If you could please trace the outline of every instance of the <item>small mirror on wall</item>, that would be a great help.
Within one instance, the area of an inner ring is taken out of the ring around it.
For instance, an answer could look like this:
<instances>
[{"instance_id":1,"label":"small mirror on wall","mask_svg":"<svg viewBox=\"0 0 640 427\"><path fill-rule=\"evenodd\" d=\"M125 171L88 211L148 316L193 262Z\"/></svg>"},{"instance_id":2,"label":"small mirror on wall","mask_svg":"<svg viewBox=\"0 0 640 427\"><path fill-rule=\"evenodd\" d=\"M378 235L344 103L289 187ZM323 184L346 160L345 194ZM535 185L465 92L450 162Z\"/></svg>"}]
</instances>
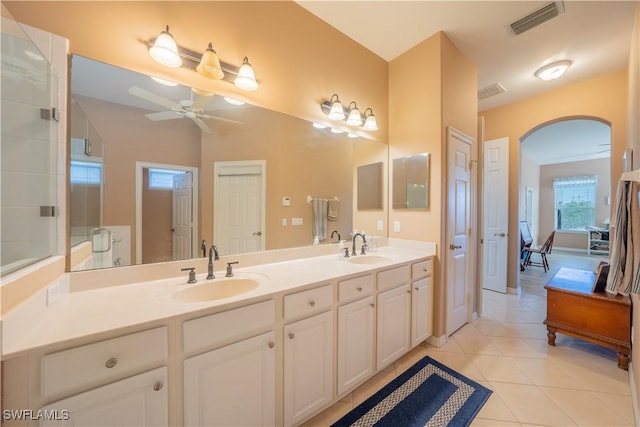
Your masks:
<instances>
[{"instance_id":1,"label":"small mirror on wall","mask_svg":"<svg viewBox=\"0 0 640 427\"><path fill-rule=\"evenodd\" d=\"M429 209L429 153L423 153L415 155L393 159L393 183L392 193L393 209Z\"/></svg>"},{"instance_id":2,"label":"small mirror on wall","mask_svg":"<svg viewBox=\"0 0 640 427\"><path fill-rule=\"evenodd\" d=\"M374 210L383 208L383 194L382 190L383 172L383 162L378 162L357 167L357 210Z\"/></svg>"}]
</instances>

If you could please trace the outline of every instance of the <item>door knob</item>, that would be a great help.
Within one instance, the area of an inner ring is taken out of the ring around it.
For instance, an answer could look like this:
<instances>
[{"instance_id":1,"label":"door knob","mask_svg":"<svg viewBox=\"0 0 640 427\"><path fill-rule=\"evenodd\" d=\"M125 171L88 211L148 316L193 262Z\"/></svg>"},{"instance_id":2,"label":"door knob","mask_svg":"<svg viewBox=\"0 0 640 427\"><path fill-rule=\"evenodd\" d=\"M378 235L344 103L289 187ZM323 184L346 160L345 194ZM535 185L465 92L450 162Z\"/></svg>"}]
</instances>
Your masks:
<instances>
[{"instance_id":1,"label":"door knob","mask_svg":"<svg viewBox=\"0 0 640 427\"><path fill-rule=\"evenodd\" d=\"M494 234L494 236L505 237L506 235L503 231L502 233L498 233Z\"/></svg>"},{"instance_id":2,"label":"door knob","mask_svg":"<svg viewBox=\"0 0 640 427\"><path fill-rule=\"evenodd\" d=\"M254 236L260 236L262 235L261 231L256 232L252 233Z\"/></svg>"},{"instance_id":3,"label":"door knob","mask_svg":"<svg viewBox=\"0 0 640 427\"><path fill-rule=\"evenodd\" d=\"M463 246L459 245L450 244L449 248L450 250L461 249L462 247Z\"/></svg>"}]
</instances>

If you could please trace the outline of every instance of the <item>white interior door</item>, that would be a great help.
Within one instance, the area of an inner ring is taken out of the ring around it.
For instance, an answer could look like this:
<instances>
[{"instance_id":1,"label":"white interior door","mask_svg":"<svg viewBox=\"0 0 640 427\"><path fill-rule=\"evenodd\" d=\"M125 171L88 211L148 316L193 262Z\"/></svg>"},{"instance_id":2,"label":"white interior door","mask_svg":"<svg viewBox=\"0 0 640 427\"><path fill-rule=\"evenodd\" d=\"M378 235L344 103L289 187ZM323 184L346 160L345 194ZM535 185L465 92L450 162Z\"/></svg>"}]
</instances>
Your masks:
<instances>
[{"instance_id":1,"label":"white interior door","mask_svg":"<svg viewBox=\"0 0 640 427\"><path fill-rule=\"evenodd\" d=\"M180 260L194 258L191 250L193 246L192 241L193 237L192 198L192 174L187 172L173 177L172 204L172 260Z\"/></svg>"},{"instance_id":2,"label":"white interior door","mask_svg":"<svg viewBox=\"0 0 640 427\"><path fill-rule=\"evenodd\" d=\"M471 196L471 176L470 172L472 139L452 128L448 128L447 139L447 178L448 198L446 224L446 246L443 250L446 258L447 331L447 335L450 335L469 321L471 314L470 305L471 295L469 251L470 210Z\"/></svg>"},{"instance_id":3,"label":"white interior door","mask_svg":"<svg viewBox=\"0 0 640 427\"><path fill-rule=\"evenodd\" d=\"M508 182L509 138L503 138L486 141L484 147L483 211L483 270L482 284L484 289L505 293L507 289L508 225Z\"/></svg>"},{"instance_id":4,"label":"white interior door","mask_svg":"<svg viewBox=\"0 0 640 427\"><path fill-rule=\"evenodd\" d=\"M240 161L238 162L215 162L214 170L214 241L219 249L220 253L226 255L259 251L264 249L265 235L265 221L266 209L264 196L265 192L265 161Z\"/></svg>"}]
</instances>

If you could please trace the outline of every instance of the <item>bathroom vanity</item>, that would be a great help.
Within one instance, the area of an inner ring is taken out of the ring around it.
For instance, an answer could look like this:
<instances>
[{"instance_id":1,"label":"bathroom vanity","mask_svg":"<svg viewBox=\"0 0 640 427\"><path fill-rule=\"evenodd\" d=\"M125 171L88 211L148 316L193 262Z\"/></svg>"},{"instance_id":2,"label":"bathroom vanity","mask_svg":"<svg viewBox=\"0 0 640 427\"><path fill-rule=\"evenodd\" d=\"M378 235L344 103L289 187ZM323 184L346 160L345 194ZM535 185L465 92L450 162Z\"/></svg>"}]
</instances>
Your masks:
<instances>
[{"instance_id":1,"label":"bathroom vanity","mask_svg":"<svg viewBox=\"0 0 640 427\"><path fill-rule=\"evenodd\" d=\"M75 422L102 420L104 425L297 425L323 410L432 335L433 317L433 281L435 246L428 244L418 247L383 247L377 253L345 259L332 254L234 268L235 276L227 280L222 272L209 282L200 274L196 284L185 284L187 276L72 292L48 307L36 330L26 331L6 347L3 365L3 409L31 409L34 415L60 419L51 425L63 425L70 416ZM217 285L232 288L234 284L244 289L238 295L216 293ZM6 420L6 425L37 425L41 420L24 421Z\"/></svg>"}]
</instances>

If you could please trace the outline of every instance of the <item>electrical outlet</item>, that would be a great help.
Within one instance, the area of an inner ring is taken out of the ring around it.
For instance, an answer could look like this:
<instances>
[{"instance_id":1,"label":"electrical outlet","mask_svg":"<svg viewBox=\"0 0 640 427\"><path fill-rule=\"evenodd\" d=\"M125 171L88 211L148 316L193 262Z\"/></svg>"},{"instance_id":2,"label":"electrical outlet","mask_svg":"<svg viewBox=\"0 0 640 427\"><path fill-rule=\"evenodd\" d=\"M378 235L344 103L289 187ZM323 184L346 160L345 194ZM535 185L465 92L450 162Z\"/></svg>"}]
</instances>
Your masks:
<instances>
[{"instance_id":1,"label":"electrical outlet","mask_svg":"<svg viewBox=\"0 0 640 427\"><path fill-rule=\"evenodd\" d=\"M377 220L377 231L383 231L384 227L383 222L383 220Z\"/></svg>"},{"instance_id":2,"label":"electrical outlet","mask_svg":"<svg viewBox=\"0 0 640 427\"><path fill-rule=\"evenodd\" d=\"M393 226L394 232L400 232L400 221L394 221L394 225Z\"/></svg>"},{"instance_id":3,"label":"electrical outlet","mask_svg":"<svg viewBox=\"0 0 640 427\"><path fill-rule=\"evenodd\" d=\"M282 226L287 226L287 218L282 218Z\"/></svg>"},{"instance_id":4,"label":"electrical outlet","mask_svg":"<svg viewBox=\"0 0 640 427\"><path fill-rule=\"evenodd\" d=\"M59 283L56 282L47 288L47 306L49 306L55 302L60 296L61 290L60 292L60 287Z\"/></svg>"}]
</instances>

